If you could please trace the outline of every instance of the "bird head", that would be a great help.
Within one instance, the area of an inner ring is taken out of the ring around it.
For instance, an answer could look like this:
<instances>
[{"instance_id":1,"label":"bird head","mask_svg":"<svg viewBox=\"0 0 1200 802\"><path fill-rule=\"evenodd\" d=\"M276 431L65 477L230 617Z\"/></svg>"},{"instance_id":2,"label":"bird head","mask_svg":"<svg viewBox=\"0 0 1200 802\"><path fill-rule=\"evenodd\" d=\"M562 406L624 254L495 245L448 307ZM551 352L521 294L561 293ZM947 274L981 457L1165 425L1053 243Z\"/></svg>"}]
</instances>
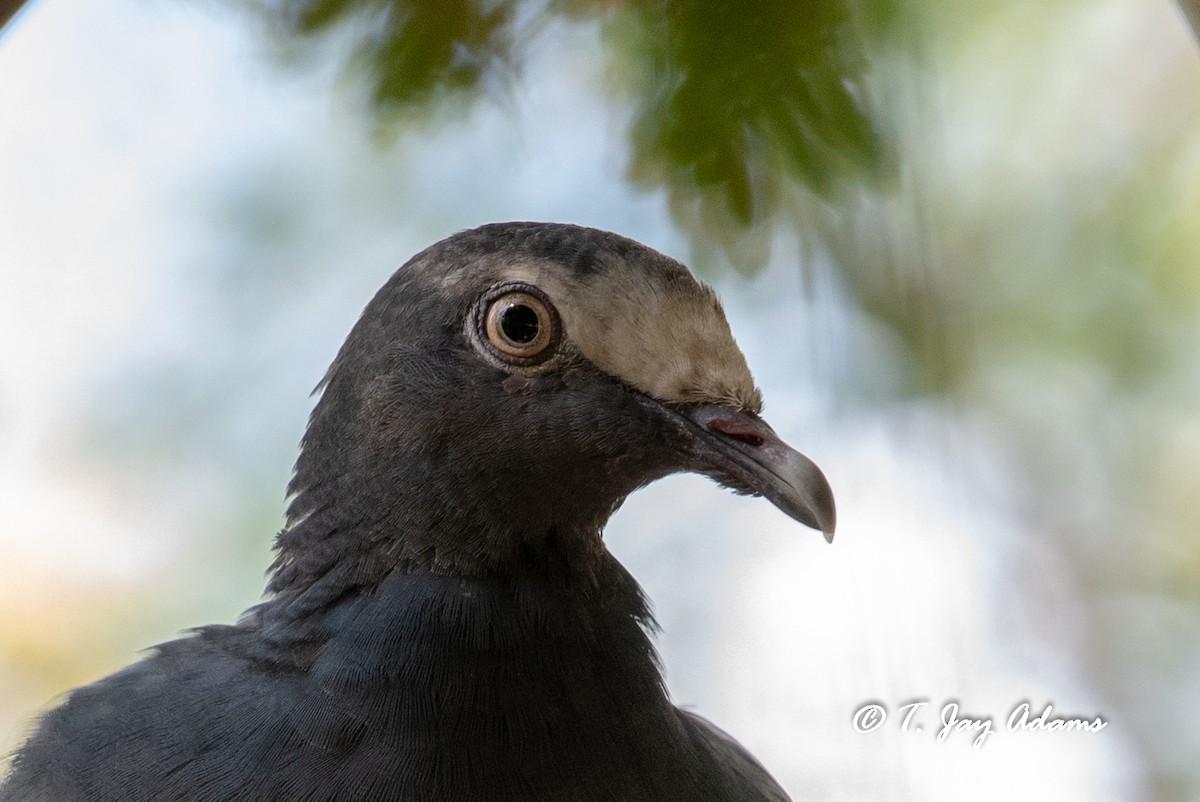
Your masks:
<instances>
[{"instance_id":1,"label":"bird head","mask_svg":"<svg viewBox=\"0 0 1200 802\"><path fill-rule=\"evenodd\" d=\"M537 555L579 568L603 551L599 530L628 493L662 476L686 470L703 474L738 492L763 496L795 519L832 537L836 518L832 491L818 467L784 443L761 417L762 399L714 292L678 262L616 234L568 225L510 222L458 233L418 254L391 277L366 308L324 379L289 490L292 496L276 569L293 573L323 562L316 554L352 547L362 555L358 569L366 573L412 559L466 574L496 571Z\"/></svg>"}]
</instances>

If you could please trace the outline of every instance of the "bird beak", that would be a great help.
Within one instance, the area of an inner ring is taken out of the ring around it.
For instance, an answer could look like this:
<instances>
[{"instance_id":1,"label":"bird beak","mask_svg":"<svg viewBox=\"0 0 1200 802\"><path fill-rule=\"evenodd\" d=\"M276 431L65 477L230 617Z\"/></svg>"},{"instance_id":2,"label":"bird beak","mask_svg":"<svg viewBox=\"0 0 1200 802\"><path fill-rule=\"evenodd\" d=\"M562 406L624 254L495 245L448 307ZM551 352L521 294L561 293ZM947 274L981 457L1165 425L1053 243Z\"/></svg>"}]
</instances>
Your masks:
<instances>
[{"instance_id":1,"label":"bird beak","mask_svg":"<svg viewBox=\"0 0 1200 802\"><path fill-rule=\"evenodd\" d=\"M675 407L678 413L701 431L695 434L697 471L736 491L764 497L793 519L822 532L828 542L832 542L836 523L836 511L832 490L821 470L808 458L784 443L765 421L756 415L727 406L706 404Z\"/></svg>"}]
</instances>

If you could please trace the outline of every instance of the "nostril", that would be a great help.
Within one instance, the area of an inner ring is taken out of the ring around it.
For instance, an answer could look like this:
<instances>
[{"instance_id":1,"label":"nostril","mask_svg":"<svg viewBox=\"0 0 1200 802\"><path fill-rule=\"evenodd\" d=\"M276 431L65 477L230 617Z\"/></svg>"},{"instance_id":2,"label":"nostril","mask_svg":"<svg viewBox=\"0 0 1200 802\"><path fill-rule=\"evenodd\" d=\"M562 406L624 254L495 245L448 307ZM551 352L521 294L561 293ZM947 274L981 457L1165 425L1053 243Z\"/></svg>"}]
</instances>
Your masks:
<instances>
[{"instance_id":1,"label":"nostril","mask_svg":"<svg viewBox=\"0 0 1200 802\"><path fill-rule=\"evenodd\" d=\"M766 439L758 433L743 426L734 421L718 418L709 422L707 428L711 431L716 432L754 447L761 447Z\"/></svg>"}]
</instances>

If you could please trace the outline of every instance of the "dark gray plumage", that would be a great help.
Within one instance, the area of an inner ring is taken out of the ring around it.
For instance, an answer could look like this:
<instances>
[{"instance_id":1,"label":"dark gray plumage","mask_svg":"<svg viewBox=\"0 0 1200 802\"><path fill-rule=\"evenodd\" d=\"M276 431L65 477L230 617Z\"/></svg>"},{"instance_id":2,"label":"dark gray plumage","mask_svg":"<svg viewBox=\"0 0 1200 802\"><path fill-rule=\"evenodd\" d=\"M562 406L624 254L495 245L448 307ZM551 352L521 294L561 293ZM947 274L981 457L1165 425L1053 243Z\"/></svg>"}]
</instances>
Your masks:
<instances>
[{"instance_id":1,"label":"dark gray plumage","mask_svg":"<svg viewBox=\"0 0 1200 802\"><path fill-rule=\"evenodd\" d=\"M833 534L833 497L818 469L779 440L756 414L761 401L713 294L669 258L614 234L565 225L514 223L464 231L422 252L397 272L371 301L324 379L289 490L292 496L264 601L231 626L210 626L159 647L143 661L75 692L45 716L15 758L0 797L5 802L171 800L783 800L787 797L765 770L729 736L668 700L648 632L654 625L639 586L604 548L600 529L629 492L673 471L698 470L741 492L765 495L790 515Z\"/></svg>"}]
</instances>

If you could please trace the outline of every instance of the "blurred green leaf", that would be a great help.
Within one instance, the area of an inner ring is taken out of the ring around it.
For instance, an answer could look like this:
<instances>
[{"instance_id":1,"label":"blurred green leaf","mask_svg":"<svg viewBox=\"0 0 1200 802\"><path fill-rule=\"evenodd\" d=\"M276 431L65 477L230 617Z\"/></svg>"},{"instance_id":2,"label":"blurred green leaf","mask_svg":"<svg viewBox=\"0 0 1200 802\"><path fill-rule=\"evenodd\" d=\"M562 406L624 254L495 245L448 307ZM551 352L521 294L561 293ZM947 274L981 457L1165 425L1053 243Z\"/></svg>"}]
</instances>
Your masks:
<instances>
[{"instance_id":1,"label":"blurred green leaf","mask_svg":"<svg viewBox=\"0 0 1200 802\"><path fill-rule=\"evenodd\" d=\"M711 187L719 187L721 199L735 221L745 227L775 211L779 180L795 179L820 193L828 193L840 178L866 176L881 165L880 142L857 96L864 60L845 2L816 0L809 2L766 2L749 5L730 2L658 2L638 4L617 20L614 40L623 44L629 63L626 88L635 106L632 171L647 183L666 182L671 193L698 194Z\"/></svg>"},{"instance_id":2,"label":"blurred green leaf","mask_svg":"<svg viewBox=\"0 0 1200 802\"><path fill-rule=\"evenodd\" d=\"M643 187L666 191L677 223L688 232L724 244L733 266L750 272L761 266L769 253L762 243L763 226L775 220L788 189L798 185L828 199L840 188L886 175L893 159L866 107L864 79L868 39L885 34L897 19L895 0L770 0L754 3L647 0L623 3L582 0L547 4L528 0L450 0L432 5L405 0L305 0L295 3L261 3L260 10L287 39L305 41L343 28L352 32L353 54L348 60L369 76L374 112L383 118L396 111L416 111L427 120L443 99L477 100L489 85L504 85L516 75L532 29L556 16L603 21L609 44L616 99L633 109L629 173Z\"/></svg>"},{"instance_id":3,"label":"blurred green leaf","mask_svg":"<svg viewBox=\"0 0 1200 802\"><path fill-rule=\"evenodd\" d=\"M266 3L259 8L286 37L311 38L345 25L353 26L357 42L350 60L370 77L373 99L380 113L418 108L446 94L476 89L489 71L499 71L512 61L514 46L510 30L518 4L515 0L500 0L490 3L473 0L441 0L436 3L376 0L306 0L290 4Z\"/></svg>"}]
</instances>

